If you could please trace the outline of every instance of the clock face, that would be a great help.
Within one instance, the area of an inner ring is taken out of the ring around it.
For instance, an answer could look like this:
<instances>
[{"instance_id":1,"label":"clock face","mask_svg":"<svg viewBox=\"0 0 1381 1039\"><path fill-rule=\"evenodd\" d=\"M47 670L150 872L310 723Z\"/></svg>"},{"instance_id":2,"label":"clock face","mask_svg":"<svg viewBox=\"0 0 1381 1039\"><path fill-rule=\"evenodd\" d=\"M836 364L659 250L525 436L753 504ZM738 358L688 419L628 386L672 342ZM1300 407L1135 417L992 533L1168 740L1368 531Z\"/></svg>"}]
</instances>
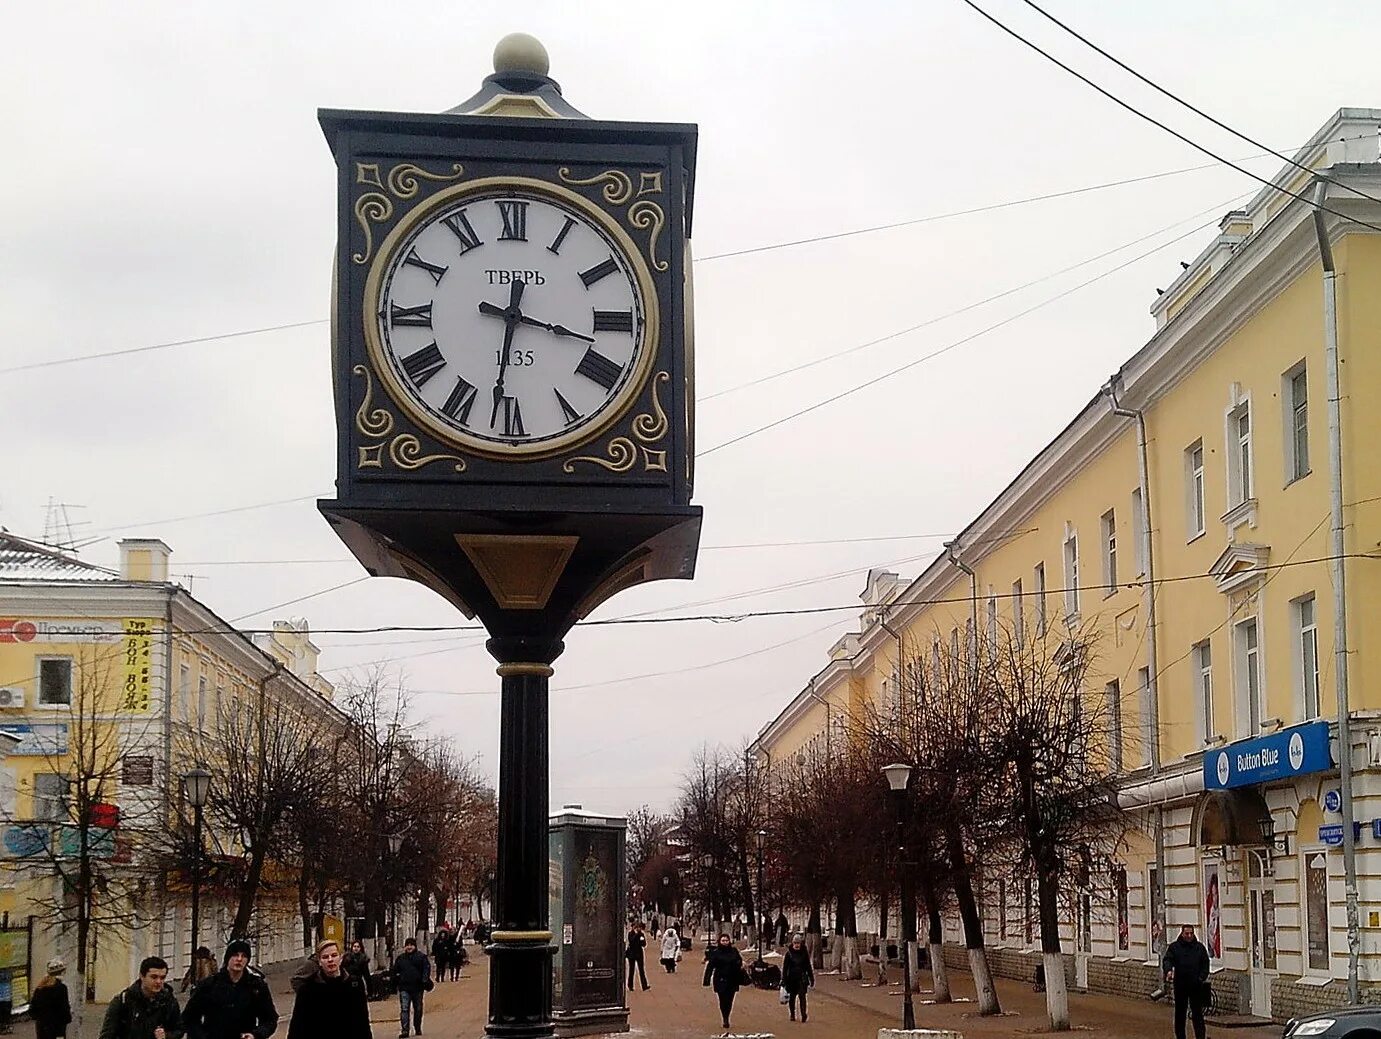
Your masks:
<instances>
[{"instance_id":1,"label":"clock face","mask_svg":"<svg viewBox=\"0 0 1381 1039\"><path fill-rule=\"evenodd\" d=\"M405 219L384 244L366 289L365 331L378 369L400 404L441 439L479 452L511 456L549 454L594 436L624 411L644 381L655 347L655 299L644 263L619 226L580 197L540 181L480 181L443 192Z\"/></svg>"}]
</instances>

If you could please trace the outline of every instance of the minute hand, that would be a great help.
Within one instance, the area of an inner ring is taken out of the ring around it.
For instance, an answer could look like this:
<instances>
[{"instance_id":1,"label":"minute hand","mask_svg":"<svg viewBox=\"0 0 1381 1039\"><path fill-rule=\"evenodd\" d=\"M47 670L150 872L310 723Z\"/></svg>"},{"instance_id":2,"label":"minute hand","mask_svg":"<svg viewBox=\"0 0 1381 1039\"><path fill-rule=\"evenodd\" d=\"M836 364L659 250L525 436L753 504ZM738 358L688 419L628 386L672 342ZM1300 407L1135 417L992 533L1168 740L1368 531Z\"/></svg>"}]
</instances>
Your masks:
<instances>
[{"instance_id":1,"label":"minute hand","mask_svg":"<svg viewBox=\"0 0 1381 1039\"><path fill-rule=\"evenodd\" d=\"M574 338L590 343L595 343L594 338L572 330L560 324L549 323L541 321L524 314L519 318L522 323L542 328L558 336Z\"/></svg>"}]
</instances>

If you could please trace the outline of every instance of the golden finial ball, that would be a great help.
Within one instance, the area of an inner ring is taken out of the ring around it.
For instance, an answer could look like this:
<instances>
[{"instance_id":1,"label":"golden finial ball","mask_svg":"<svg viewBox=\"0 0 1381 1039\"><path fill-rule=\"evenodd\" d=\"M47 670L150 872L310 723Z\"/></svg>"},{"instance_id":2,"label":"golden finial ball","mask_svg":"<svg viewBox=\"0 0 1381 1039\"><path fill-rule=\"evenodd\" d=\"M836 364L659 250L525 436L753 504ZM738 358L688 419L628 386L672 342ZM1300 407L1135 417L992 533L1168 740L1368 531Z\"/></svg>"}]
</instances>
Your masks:
<instances>
[{"instance_id":1,"label":"golden finial ball","mask_svg":"<svg viewBox=\"0 0 1381 1039\"><path fill-rule=\"evenodd\" d=\"M531 73L540 76L547 76L550 66L549 57L545 47L538 39L528 33L516 32L504 36L495 47L493 59L495 73L518 72Z\"/></svg>"}]
</instances>

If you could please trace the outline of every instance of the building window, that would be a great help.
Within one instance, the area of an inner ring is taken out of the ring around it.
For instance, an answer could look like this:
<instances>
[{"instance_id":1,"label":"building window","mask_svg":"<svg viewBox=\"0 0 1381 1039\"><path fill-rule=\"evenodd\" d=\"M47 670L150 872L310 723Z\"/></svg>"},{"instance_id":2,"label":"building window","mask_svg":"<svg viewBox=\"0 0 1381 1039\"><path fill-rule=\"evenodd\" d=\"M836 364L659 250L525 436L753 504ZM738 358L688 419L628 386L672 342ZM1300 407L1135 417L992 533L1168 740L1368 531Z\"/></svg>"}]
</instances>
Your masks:
<instances>
[{"instance_id":1,"label":"building window","mask_svg":"<svg viewBox=\"0 0 1381 1039\"><path fill-rule=\"evenodd\" d=\"M1005 940L1008 936L1007 898L1006 881L1000 878L997 882L998 916L998 922L999 940Z\"/></svg>"},{"instance_id":2,"label":"building window","mask_svg":"<svg viewBox=\"0 0 1381 1039\"><path fill-rule=\"evenodd\" d=\"M1101 532L1103 552L1103 579L1105 597L1112 595L1117 589L1118 580L1117 561L1117 536L1115 510L1110 510L1101 517Z\"/></svg>"},{"instance_id":3,"label":"building window","mask_svg":"<svg viewBox=\"0 0 1381 1039\"><path fill-rule=\"evenodd\" d=\"M1028 946L1032 944L1034 934L1033 917L1033 881L1029 875L1024 878L1023 893L1023 907L1024 941Z\"/></svg>"},{"instance_id":4,"label":"building window","mask_svg":"<svg viewBox=\"0 0 1381 1039\"><path fill-rule=\"evenodd\" d=\"M1297 636L1298 656L1297 661L1303 718L1310 719L1319 717L1321 713L1317 630L1316 623L1316 601L1312 594L1292 603Z\"/></svg>"},{"instance_id":5,"label":"building window","mask_svg":"<svg viewBox=\"0 0 1381 1039\"><path fill-rule=\"evenodd\" d=\"M1259 732L1263 716L1262 703L1259 632L1257 618L1252 618L1238 624L1235 629L1237 658L1239 674L1238 687L1245 709L1245 719L1248 735Z\"/></svg>"},{"instance_id":6,"label":"building window","mask_svg":"<svg viewBox=\"0 0 1381 1039\"><path fill-rule=\"evenodd\" d=\"M40 706L60 708L71 706L73 689L73 660L69 657L47 657L38 659L38 702Z\"/></svg>"},{"instance_id":7,"label":"building window","mask_svg":"<svg viewBox=\"0 0 1381 1039\"><path fill-rule=\"evenodd\" d=\"M942 641L937 635L932 644L932 657L931 666L932 672L930 685L932 689L941 688L943 671L942 664Z\"/></svg>"},{"instance_id":8,"label":"building window","mask_svg":"<svg viewBox=\"0 0 1381 1039\"><path fill-rule=\"evenodd\" d=\"M1147 919L1148 951L1150 956L1158 959L1162 951L1164 935L1161 922L1157 916L1157 909L1161 900L1161 892L1159 878L1159 872L1154 865L1149 865L1147 871L1146 899Z\"/></svg>"},{"instance_id":9,"label":"building window","mask_svg":"<svg viewBox=\"0 0 1381 1039\"><path fill-rule=\"evenodd\" d=\"M987 619L988 637L990 649L996 651L998 644L998 603L990 585L987 603Z\"/></svg>"},{"instance_id":10,"label":"building window","mask_svg":"<svg viewBox=\"0 0 1381 1039\"><path fill-rule=\"evenodd\" d=\"M1151 681L1150 668L1143 667L1138 670L1138 733L1142 747L1142 763L1149 765L1151 761L1151 756L1153 736L1152 727Z\"/></svg>"},{"instance_id":11,"label":"building window","mask_svg":"<svg viewBox=\"0 0 1381 1039\"><path fill-rule=\"evenodd\" d=\"M1252 460L1252 426L1249 402L1244 402L1229 412L1229 449L1228 468L1229 500L1230 507L1241 505L1253 498Z\"/></svg>"},{"instance_id":12,"label":"building window","mask_svg":"<svg viewBox=\"0 0 1381 1039\"><path fill-rule=\"evenodd\" d=\"M206 675L201 675L198 680L197 703L197 726L200 731L205 729L207 715L208 681Z\"/></svg>"},{"instance_id":13,"label":"building window","mask_svg":"<svg viewBox=\"0 0 1381 1039\"><path fill-rule=\"evenodd\" d=\"M181 664L179 668L179 682L178 687L179 699L184 719L190 719L192 707L191 702L191 671L189 665Z\"/></svg>"},{"instance_id":14,"label":"building window","mask_svg":"<svg viewBox=\"0 0 1381 1039\"><path fill-rule=\"evenodd\" d=\"M1013 582L1011 589L1013 618L1013 627L1016 643L1019 648L1024 646L1024 598L1022 581L1019 579Z\"/></svg>"},{"instance_id":15,"label":"building window","mask_svg":"<svg viewBox=\"0 0 1381 1039\"><path fill-rule=\"evenodd\" d=\"M1193 647L1192 656L1198 705L1199 734L1201 742L1206 743L1216 735L1214 717L1211 644L1206 640Z\"/></svg>"},{"instance_id":16,"label":"building window","mask_svg":"<svg viewBox=\"0 0 1381 1039\"><path fill-rule=\"evenodd\" d=\"M1109 758L1110 768L1113 773L1121 772L1123 768L1123 735L1120 685L1117 680L1111 680L1105 687L1110 723L1110 737Z\"/></svg>"},{"instance_id":17,"label":"building window","mask_svg":"<svg viewBox=\"0 0 1381 1039\"><path fill-rule=\"evenodd\" d=\"M1131 514L1133 545L1133 558L1135 573L1139 578L1147 573L1147 541L1148 537L1146 515L1141 491L1139 487L1133 489L1131 495Z\"/></svg>"},{"instance_id":18,"label":"building window","mask_svg":"<svg viewBox=\"0 0 1381 1039\"><path fill-rule=\"evenodd\" d=\"M1284 399L1286 407L1285 453L1287 483L1300 479L1309 474L1310 467L1308 427L1308 400L1307 377L1305 366L1302 362L1284 376Z\"/></svg>"},{"instance_id":19,"label":"building window","mask_svg":"<svg viewBox=\"0 0 1381 1039\"><path fill-rule=\"evenodd\" d=\"M1063 547L1064 557L1065 603L1065 614L1071 617L1078 614L1080 609L1079 592L1079 558L1077 533L1071 528L1067 528Z\"/></svg>"},{"instance_id":20,"label":"building window","mask_svg":"<svg viewBox=\"0 0 1381 1039\"><path fill-rule=\"evenodd\" d=\"M36 773L33 778L33 819L41 821L60 822L68 820L67 804L68 784L65 776L49 773Z\"/></svg>"},{"instance_id":21,"label":"building window","mask_svg":"<svg viewBox=\"0 0 1381 1039\"><path fill-rule=\"evenodd\" d=\"M1036 633L1038 637L1044 637L1047 630L1047 607L1046 594L1047 590L1045 566L1043 562L1033 567L1036 618Z\"/></svg>"},{"instance_id":22,"label":"building window","mask_svg":"<svg viewBox=\"0 0 1381 1039\"><path fill-rule=\"evenodd\" d=\"M1185 453L1187 517L1187 540L1192 540L1205 532L1206 524L1205 483L1204 470L1204 447L1201 439L1189 447Z\"/></svg>"},{"instance_id":23,"label":"building window","mask_svg":"<svg viewBox=\"0 0 1381 1039\"><path fill-rule=\"evenodd\" d=\"M1329 973L1331 952L1330 947L1328 898L1328 856L1322 848L1304 853L1304 878L1307 967L1310 973Z\"/></svg>"}]
</instances>

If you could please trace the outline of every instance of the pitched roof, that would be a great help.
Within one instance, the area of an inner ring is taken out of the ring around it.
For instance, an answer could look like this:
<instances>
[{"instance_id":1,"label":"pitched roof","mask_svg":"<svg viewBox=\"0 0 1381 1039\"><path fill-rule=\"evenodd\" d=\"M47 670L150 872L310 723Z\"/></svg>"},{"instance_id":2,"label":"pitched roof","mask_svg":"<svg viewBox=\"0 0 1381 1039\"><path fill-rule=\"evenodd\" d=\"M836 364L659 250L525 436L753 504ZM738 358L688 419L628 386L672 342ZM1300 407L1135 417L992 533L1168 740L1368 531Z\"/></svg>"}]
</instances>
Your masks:
<instances>
[{"instance_id":1,"label":"pitched roof","mask_svg":"<svg viewBox=\"0 0 1381 1039\"><path fill-rule=\"evenodd\" d=\"M108 582L122 580L118 572L83 562L74 555L60 548L22 538L0 527L0 580L62 581L83 582L97 581Z\"/></svg>"}]
</instances>

